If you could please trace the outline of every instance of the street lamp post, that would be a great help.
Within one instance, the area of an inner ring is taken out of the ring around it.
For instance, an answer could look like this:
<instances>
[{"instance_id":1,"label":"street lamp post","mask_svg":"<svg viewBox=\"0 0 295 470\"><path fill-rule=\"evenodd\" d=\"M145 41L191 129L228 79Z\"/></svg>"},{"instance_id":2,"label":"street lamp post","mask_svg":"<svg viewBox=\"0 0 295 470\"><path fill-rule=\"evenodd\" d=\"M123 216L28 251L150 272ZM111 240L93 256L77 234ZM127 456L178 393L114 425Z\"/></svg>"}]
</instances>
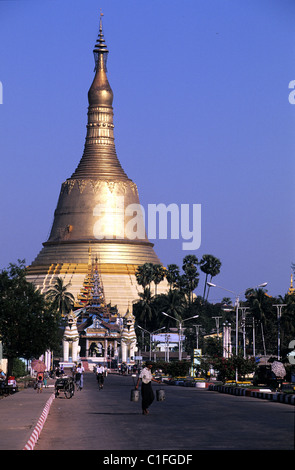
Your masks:
<instances>
[{"instance_id":1,"label":"street lamp post","mask_svg":"<svg viewBox=\"0 0 295 470\"><path fill-rule=\"evenodd\" d=\"M201 325L192 325L195 326L196 330L196 349L199 349L199 329Z\"/></svg>"},{"instance_id":2,"label":"street lamp post","mask_svg":"<svg viewBox=\"0 0 295 470\"><path fill-rule=\"evenodd\" d=\"M219 320L223 317L219 316L214 317L212 318L215 319L216 324L217 338L219 341Z\"/></svg>"},{"instance_id":3,"label":"street lamp post","mask_svg":"<svg viewBox=\"0 0 295 470\"><path fill-rule=\"evenodd\" d=\"M162 314L173 319L174 320L178 322L179 326L179 360L182 360L182 338L183 326L183 322L199 317L199 315L196 315L183 320L180 320L173 317L164 312L162 312Z\"/></svg>"},{"instance_id":4,"label":"street lamp post","mask_svg":"<svg viewBox=\"0 0 295 470\"><path fill-rule=\"evenodd\" d=\"M248 308L250 307L240 307L240 308L242 311L242 318L243 336L243 354L244 360L246 357L246 310L250 309Z\"/></svg>"},{"instance_id":5,"label":"street lamp post","mask_svg":"<svg viewBox=\"0 0 295 470\"><path fill-rule=\"evenodd\" d=\"M274 304L276 305L272 305L277 308L277 312L278 330L278 346L277 352L278 350L277 357L278 355L278 360L280 360L280 324L282 312L282 307L284 307L288 304Z\"/></svg>"},{"instance_id":6,"label":"street lamp post","mask_svg":"<svg viewBox=\"0 0 295 470\"><path fill-rule=\"evenodd\" d=\"M151 361L151 336L155 334L157 332L161 330L165 329L165 327L163 327L159 329L154 331L155 332L150 332L143 328L139 325L137 325L137 327L149 334L150 338L150 345L149 358Z\"/></svg>"},{"instance_id":7,"label":"street lamp post","mask_svg":"<svg viewBox=\"0 0 295 470\"><path fill-rule=\"evenodd\" d=\"M235 342L236 356L238 356L238 312L240 305L240 295L244 293L244 291L238 294L232 290L226 289L218 285L208 282L206 283L211 287L217 287L221 289L231 293L235 295L236 316L236 337ZM264 287L268 284L267 283L263 283L254 287L254 288L259 287ZM236 367L236 383L238 379L238 372Z\"/></svg>"},{"instance_id":8,"label":"street lamp post","mask_svg":"<svg viewBox=\"0 0 295 470\"><path fill-rule=\"evenodd\" d=\"M171 335L167 334L165 336L165 359L168 363L169 361L169 342L170 336Z\"/></svg>"}]
</instances>

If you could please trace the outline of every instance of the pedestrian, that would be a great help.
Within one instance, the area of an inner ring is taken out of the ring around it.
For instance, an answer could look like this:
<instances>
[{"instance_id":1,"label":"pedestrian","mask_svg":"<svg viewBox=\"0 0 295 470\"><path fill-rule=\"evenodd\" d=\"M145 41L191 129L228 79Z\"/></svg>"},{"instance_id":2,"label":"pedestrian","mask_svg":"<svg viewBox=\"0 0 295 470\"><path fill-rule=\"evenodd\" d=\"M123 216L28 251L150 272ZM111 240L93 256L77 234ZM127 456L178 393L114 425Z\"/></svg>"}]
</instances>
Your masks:
<instances>
[{"instance_id":1,"label":"pedestrian","mask_svg":"<svg viewBox=\"0 0 295 470\"><path fill-rule=\"evenodd\" d=\"M47 388L47 383L48 377L49 375L47 371L45 371L44 375L43 384L44 382L44 387Z\"/></svg>"},{"instance_id":2,"label":"pedestrian","mask_svg":"<svg viewBox=\"0 0 295 470\"><path fill-rule=\"evenodd\" d=\"M5 386L5 382L6 376L2 369L0 367L0 389L1 387L4 391Z\"/></svg>"},{"instance_id":3,"label":"pedestrian","mask_svg":"<svg viewBox=\"0 0 295 470\"><path fill-rule=\"evenodd\" d=\"M146 415L149 414L148 408L154 400L154 394L151 382L153 381L159 383L161 382L153 378L152 373L152 363L148 362L139 375L137 383L135 388L138 389L139 384L141 379L141 384L142 406L142 414Z\"/></svg>"},{"instance_id":4,"label":"pedestrian","mask_svg":"<svg viewBox=\"0 0 295 470\"><path fill-rule=\"evenodd\" d=\"M78 364L74 363L72 369L72 376L74 380L75 378L75 377L77 365Z\"/></svg>"},{"instance_id":5,"label":"pedestrian","mask_svg":"<svg viewBox=\"0 0 295 470\"><path fill-rule=\"evenodd\" d=\"M103 387L104 383L104 376L105 370L104 366L100 365L97 367L96 374L97 379L98 383L99 389L100 391Z\"/></svg>"},{"instance_id":6,"label":"pedestrian","mask_svg":"<svg viewBox=\"0 0 295 470\"><path fill-rule=\"evenodd\" d=\"M83 376L84 368L81 363L79 363L77 369L76 367L76 372L75 379L77 386L78 389L79 387L81 391L83 387Z\"/></svg>"},{"instance_id":7,"label":"pedestrian","mask_svg":"<svg viewBox=\"0 0 295 470\"><path fill-rule=\"evenodd\" d=\"M37 393L41 393L42 391L43 383L43 379L42 375L39 375L37 379Z\"/></svg>"}]
</instances>

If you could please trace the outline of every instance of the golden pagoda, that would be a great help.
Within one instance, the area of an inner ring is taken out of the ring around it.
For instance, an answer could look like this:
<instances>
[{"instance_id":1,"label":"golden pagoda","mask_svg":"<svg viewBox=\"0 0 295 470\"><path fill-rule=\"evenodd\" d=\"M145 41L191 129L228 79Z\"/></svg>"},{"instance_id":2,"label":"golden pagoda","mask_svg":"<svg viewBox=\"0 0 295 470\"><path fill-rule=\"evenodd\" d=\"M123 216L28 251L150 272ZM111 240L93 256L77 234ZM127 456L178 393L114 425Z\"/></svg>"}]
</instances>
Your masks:
<instances>
[{"instance_id":1,"label":"golden pagoda","mask_svg":"<svg viewBox=\"0 0 295 470\"><path fill-rule=\"evenodd\" d=\"M120 313L125 315L129 303L138 298L138 292L142 289L138 286L135 276L137 267L147 262L161 264L153 248L153 244L148 240L145 230L138 231L134 237L130 226L134 214L133 209L140 207L137 185L128 178L119 161L115 150L113 115L113 93L107 77L107 63L108 51L104 38L101 14L98 38L93 51L95 59L95 76L88 93L88 118L86 138L83 155L75 171L62 185L49 238L43 243L43 247L28 269L27 279L32 282L44 292L54 284L57 276L63 278L65 283L71 284L69 289L77 300L81 300L81 289L89 269L89 251L94 259L98 259L100 275L106 302L117 306ZM158 293L167 289L167 284L163 282Z\"/></svg>"},{"instance_id":2,"label":"golden pagoda","mask_svg":"<svg viewBox=\"0 0 295 470\"><path fill-rule=\"evenodd\" d=\"M291 274L290 286L288 291L288 295L293 295L295 294L295 290L293 286L293 274Z\"/></svg>"}]
</instances>

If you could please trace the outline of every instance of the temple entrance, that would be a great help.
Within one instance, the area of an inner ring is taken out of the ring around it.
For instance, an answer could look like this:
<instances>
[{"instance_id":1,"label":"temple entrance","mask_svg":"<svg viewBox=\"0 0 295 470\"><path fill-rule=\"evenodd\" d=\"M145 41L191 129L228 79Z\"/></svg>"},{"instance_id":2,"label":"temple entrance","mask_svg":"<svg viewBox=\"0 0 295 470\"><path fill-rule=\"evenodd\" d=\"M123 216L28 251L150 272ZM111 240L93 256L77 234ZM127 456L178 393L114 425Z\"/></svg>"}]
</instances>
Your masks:
<instances>
[{"instance_id":1,"label":"temple entrance","mask_svg":"<svg viewBox=\"0 0 295 470\"><path fill-rule=\"evenodd\" d=\"M102 343L100 342L92 342L90 345L88 355L90 357L104 357L104 351L105 351Z\"/></svg>"}]
</instances>

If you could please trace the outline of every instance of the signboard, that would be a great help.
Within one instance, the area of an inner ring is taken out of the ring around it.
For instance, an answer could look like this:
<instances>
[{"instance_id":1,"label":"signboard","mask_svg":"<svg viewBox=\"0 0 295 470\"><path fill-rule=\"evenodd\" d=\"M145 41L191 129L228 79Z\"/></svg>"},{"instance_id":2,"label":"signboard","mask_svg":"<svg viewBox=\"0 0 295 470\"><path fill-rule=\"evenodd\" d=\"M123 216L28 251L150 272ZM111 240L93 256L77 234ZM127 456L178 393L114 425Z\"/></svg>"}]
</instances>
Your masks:
<instances>
[{"instance_id":1,"label":"signboard","mask_svg":"<svg viewBox=\"0 0 295 470\"><path fill-rule=\"evenodd\" d=\"M194 357L198 357L202 356L202 350L200 349L194 349L194 355L193 353Z\"/></svg>"}]
</instances>

